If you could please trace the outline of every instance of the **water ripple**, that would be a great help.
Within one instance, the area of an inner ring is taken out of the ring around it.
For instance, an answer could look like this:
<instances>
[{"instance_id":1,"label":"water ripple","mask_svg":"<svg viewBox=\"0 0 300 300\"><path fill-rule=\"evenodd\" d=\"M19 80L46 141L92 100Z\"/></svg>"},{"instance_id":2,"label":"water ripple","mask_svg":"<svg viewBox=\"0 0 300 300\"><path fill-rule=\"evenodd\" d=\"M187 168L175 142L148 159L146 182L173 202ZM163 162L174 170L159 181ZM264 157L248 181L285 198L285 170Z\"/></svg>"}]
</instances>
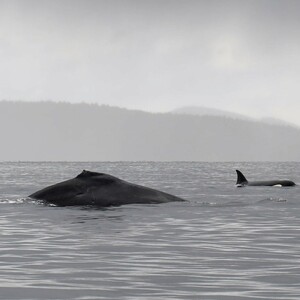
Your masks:
<instances>
[{"instance_id":1,"label":"water ripple","mask_svg":"<svg viewBox=\"0 0 300 300\"><path fill-rule=\"evenodd\" d=\"M22 198L31 192L33 178L41 185L53 181L58 167L67 175L79 167L74 163L55 165L47 163L41 165L24 163L19 165L4 164L5 175L10 186L22 181L25 187L14 189L11 194L5 184L1 185L0 244L0 279L1 299L79 299L83 300L100 299L137 299L141 300L156 299L300 299L299 279L300 273L300 207L298 195L299 189L236 189L231 183L225 170L234 169L234 164L218 164L190 163L95 163L91 168L113 173L119 172L132 181L138 181L170 192L174 189L191 200L185 203L172 203L161 205L131 205L103 210L83 208L62 208L39 205ZM217 188L209 184L211 177L220 182L223 176L224 182ZM40 176L41 169L45 174ZM28 174L34 174L27 179Z\"/></svg>"}]
</instances>

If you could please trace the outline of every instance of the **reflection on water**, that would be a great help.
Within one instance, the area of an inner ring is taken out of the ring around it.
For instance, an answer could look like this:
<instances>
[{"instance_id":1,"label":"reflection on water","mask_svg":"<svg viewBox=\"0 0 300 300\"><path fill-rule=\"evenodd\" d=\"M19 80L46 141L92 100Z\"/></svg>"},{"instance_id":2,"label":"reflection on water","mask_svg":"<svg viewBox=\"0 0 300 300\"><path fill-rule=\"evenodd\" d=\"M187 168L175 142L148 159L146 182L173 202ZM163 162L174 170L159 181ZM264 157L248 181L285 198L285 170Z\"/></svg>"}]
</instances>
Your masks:
<instances>
[{"instance_id":1,"label":"reflection on water","mask_svg":"<svg viewBox=\"0 0 300 300\"><path fill-rule=\"evenodd\" d=\"M251 188L235 189L235 167L246 169L248 174L259 179L265 174L272 174L272 164L239 164L234 163L220 164L192 163L90 163L86 164L80 163L39 163L1 163L2 174L0 206L0 299L197 299L300 299L300 293L300 213L299 186L293 189ZM103 209L50 207L22 198L42 187L74 176L83 169L90 169L109 173L128 180L163 190L188 199L185 203L178 202L159 205L131 205ZM300 170L293 165L275 165L276 169L287 175L289 168ZM296 180L300 178L300 171L290 179Z\"/></svg>"}]
</instances>

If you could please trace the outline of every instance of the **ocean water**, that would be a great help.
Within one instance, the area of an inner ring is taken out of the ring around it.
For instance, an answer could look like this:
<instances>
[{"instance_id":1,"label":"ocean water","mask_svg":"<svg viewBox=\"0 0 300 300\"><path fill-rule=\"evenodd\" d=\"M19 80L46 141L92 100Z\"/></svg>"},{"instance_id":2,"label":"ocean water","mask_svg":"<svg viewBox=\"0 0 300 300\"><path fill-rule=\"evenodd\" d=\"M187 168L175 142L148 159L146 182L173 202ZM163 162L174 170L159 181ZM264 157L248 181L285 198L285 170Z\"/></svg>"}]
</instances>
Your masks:
<instances>
[{"instance_id":1,"label":"ocean water","mask_svg":"<svg viewBox=\"0 0 300 300\"><path fill-rule=\"evenodd\" d=\"M178 299L300 299L300 187L285 188L273 187L257 187L235 188L236 177L235 169L240 169L249 180L288 179L300 184L300 163L221 163L175 162L164 163L150 162L48 163L5 162L0 165L0 299L126 299L131 300ZM102 209L78 207L50 207L31 200L25 197L41 188L75 176L84 169L108 173L126 180L158 189L184 198L188 201L154 205L127 205Z\"/></svg>"}]
</instances>

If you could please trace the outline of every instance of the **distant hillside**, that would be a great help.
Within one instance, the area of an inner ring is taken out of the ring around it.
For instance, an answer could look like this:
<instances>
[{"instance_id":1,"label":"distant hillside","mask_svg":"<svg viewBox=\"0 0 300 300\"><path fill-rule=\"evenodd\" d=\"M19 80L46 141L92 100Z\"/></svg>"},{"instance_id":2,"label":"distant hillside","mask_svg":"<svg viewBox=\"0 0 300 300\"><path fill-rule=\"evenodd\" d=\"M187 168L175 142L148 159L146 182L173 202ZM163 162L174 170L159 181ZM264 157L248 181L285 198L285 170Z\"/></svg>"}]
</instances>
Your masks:
<instances>
[{"instance_id":1,"label":"distant hillside","mask_svg":"<svg viewBox=\"0 0 300 300\"><path fill-rule=\"evenodd\" d=\"M300 130L292 127L262 123L216 116L200 116L168 114L156 114L98 105L58 103L45 102L41 103L7 102L0 102L0 131L1 137L0 160L28 160L32 161L51 160L83 161L128 160L142 160L165 161L177 160L200 161L300 161Z\"/></svg>"}]
</instances>

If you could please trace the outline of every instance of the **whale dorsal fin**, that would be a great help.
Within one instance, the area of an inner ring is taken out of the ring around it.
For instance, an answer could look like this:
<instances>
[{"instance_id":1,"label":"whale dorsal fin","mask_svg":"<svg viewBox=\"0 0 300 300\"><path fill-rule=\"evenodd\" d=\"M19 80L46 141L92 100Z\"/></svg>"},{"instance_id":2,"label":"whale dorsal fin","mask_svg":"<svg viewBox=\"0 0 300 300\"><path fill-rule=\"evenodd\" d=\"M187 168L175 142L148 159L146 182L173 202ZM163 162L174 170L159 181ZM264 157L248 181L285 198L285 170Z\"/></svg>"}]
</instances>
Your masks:
<instances>
[{"instance_id":1,"label":"whale dorsal fin","mask_svg":"<svg viewBox=\"0 0 300 300\"><path fill-rule=\"evenodd\" d=\"M248 182L244 175L238 170L236 170L237 174L237 180L236 184L239 185L244 185L248 183Z\"/></svg>"},{"instance_id":2,"label":"whale dorsal fin","mask_svg":"<svg viewBox=\"0 0 300 300\"><path fill-rule=\"evenodd\" d=\"M103 173L93 172L85 170L84 170L76 177L78 178L87 177L91 177L96 176L103 175Z\"/></svg>"}]
</instances>

